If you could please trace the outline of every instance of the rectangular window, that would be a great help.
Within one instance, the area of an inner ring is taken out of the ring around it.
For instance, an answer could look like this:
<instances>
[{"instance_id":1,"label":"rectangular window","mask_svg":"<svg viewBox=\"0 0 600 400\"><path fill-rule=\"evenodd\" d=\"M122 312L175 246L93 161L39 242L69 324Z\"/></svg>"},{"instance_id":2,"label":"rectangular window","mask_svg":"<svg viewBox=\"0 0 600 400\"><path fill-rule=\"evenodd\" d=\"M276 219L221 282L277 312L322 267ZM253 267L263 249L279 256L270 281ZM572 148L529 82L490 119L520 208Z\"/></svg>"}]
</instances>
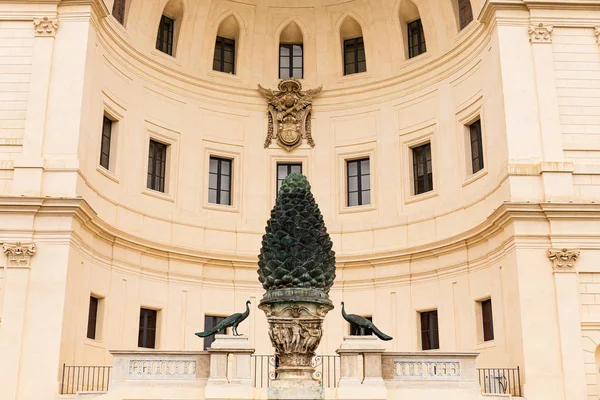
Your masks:
<instances>
[{"instance_id":1,"label":"rectangular window","mask_svg":"<svg viewBox=\"0 0 600 400\"><path fill-rule=\"evenodd\" d=\"M280 44L279 57L279 78L283 79L291 77L301 79L303 78L303 44Z\"/></svg>"},{"instance_id":2,"label":"rectangular window","mask_svg":"<svg viewBox=\"0 0 600 400\"><path fill-rule=\"evenodd\" d=\"M159 26L157 38L156 47L160 51L172 56L173 52L174 34L175 22L174 20L164 15L162 15Z\"/></svg>"},{"instance_id":3,"label":"rectangular window","mask_svg":"<svg viewBox=\"0 0 600 400\"><path fill-rule=\"evenodd\" d=\"M167 153L167 145L150 139L148 163L148 167L147 188L161 192L165 192L166 163Z\"/></svg>"},{"instance_id":4,"label":"rectangular window","mask_svg":"<svg viewBox=\"0 0 600 400\"><path fill-rule=\"evenodd\" d=\"M344 75L348 75L356 73L365 72L366 70L366 63L365 48L364 44L363 37L357 37L359 38L349 39L344 41Z\"/></svg>"},{"instance_id":5,"label":"rectangular window","mask_svg":"<svg viewBox=\"0 0 600 400\"><path fill-rule=\"evenodd\" d=\"M347 186L348 198L347 202L349 207L354 206L366 205L370 204L371 197L370 188L370 159L368 158L356 160L347 161Z\"/></svg>"},{"instance_id":6,"label":"rectangular window","mask_svg":"<svg viewBox=\"0 0 600 400\"><path fill-rule=\"evenodd\" d=\"M483 332L483 341L490 341L494 340L493 320L492 311L492 303L491 299L486 299L488 300L481 301L481 305Z\"/></svg>"},{"instance_id":7,"label":"rectangular window","mask_svg":"<svg viewBox=\"0 0 600 400\"><path fill-rule=\"evenodd\" d=\"M426 52L426 48L425 37L421 20L421 18L407 24L408 28L408 44L409 58L412 58L416 56Z\"/></svg>"},{"instance_id":8,"label":"rectangular window","mask_svg":"<svg viewBox=\"0 0 600 400\"><path fill-rule=\"evenodd\" d=\"M424 193L433 190L432 166L431 155L431 144L428 143L412 149L413 163L414 193L416 195Z\"/></svg>"},{"instance_id":9,"label":"rectangular window","mask_svg":"<svg viewBox=\"0 0 600 400\"><path fill-rule=\"evenodd\" d=\"M439 341L438 318L437 310L432 311L424 312L420 312L421 338L422 350L428 350L439 349Z\"/></svg>"},{"instance_id":10,"label":"rectangular window","mask_svg":"<svg viewBox=\"0 0 600 400\"><path fill-rule=\"evenodd\" d=\"M222 317L205 315L204 324L204 332L212 329L215 327L225 319L225 317ZM215 339L215 335L212 335L204 338L204 350L207 350ZM217 334L225 334L227 330L222 330L215 333Z\"/></svg>"},{"instance_id":11,"label":"rectangular window","mask_svg":"<svg viewBox=\"0 0 600 400\"><path fill-rule=\"evenodd\" d=\"M149 309L141 308L140 311L139 329L138 342L138 347L145 348L155 348L156 342L157 312L158 311Z\"/></svg>"},{"instance_id":12,"label":"rectangular window","mask_svg":"<svg viewBox=\"0 0 600 400\"><path fill-rule=\"evenodd\" d=\"M476 173L484 168L483 149L482 142L481 121L477 120L469 126L470 138L471 161L472 163L472 173Z\"/></svg>"},{"instance_id":13,"label":"rectangular window","mask_svg":"<svg viewBox=\"0 0 600 400\"><path fill-rule=\"evenodd\" d=\"M472 9L471 5L470 0L458 0L459 8L460 31L464 28L473 20Z\"/></svg>"},{"instance_id":14,"label":"rectangular window","mask_svg":"<svg viewBox=\"0 0 600 400\"><path fill-rule=\"evenodd\" d=\"M96 339L97 319L98 315L98 311L99 299L93 296L90 296L89 309L88 315L87 338L92 339Z\"/></svg>"},{"instance_id":15,"label":"rectangular window","mask_svg":"<svg viewBox=\"0 0 600 400\"><path fill-rule=\"evenodd\" d=\"M234 74L235 54L235 40L221 37L217 36L216 41L213 62L213 70Z\"/></svg>"},{"instance_id":16,"label":"rectangular window","mask_svg":"<svg viewBox=\"0 0 600 400\"><path fill-rule=\"evenodd\" d=\"M125 17L126 0L114 0L112 12L113 17L122 25L124 25Z\"/></svg>"},{"instance_id":17,"label":"rectangular window","mask_svg":"<svg viewBox=\"0 0 600 400\"><path fill-rule=\"evenodd\" d=\"M277 191L278 193L284 179L290 174L294 172L302 173L302 164L277 164Z\"/></svg>"},{"instance_id":18,"label":"rectangular window","mask_svg":"<svg viewBox=\"0 0 600 400\"><path fill-rule=\"evenodd\" d=\"M108 170L110 169L110 159L111 145L113 124L112 120L106 116L104 116L103 119L100 160L100 165L104 168Z\"/></svg>"},{"instance_id":19,"label":"rectangular window","mask_svg":"<svg viewBox=\"0 0 600 400\"><path fill-rule=\"evenodd\" d=\"M209 203L225 205L231 205L231 196L232 160L225 159L214 157L210 157L209 178Z\"/></svg>"},{"instance_id":20,"label":"rectangular window","mask_svg":"<svg viewBox=\"0 0 600 400\"><path fill-rule=\"evenodd\" d=\"M373 334L371 330L371 329L358 326L354 324L350 324L350 336L370 336ZM372 322L372 317L363 317L368 320Z\"/></svg>"}]
</instances>

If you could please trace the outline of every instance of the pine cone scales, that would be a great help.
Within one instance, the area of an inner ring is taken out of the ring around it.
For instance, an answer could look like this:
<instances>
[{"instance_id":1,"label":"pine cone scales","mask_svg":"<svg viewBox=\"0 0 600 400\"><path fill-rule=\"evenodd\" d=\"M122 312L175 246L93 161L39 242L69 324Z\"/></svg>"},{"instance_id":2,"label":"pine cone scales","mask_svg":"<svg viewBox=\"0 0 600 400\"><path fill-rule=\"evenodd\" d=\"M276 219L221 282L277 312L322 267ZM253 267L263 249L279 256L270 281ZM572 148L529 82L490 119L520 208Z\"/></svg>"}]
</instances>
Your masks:
<instances>
[{"instance_id":1,"label":"pine cone scales","mask_svg":"<svg viewBox=\"0 0 600 400\"><path fill-rule=\"evenodd\" d=\"M325 293L329 292L335 278L335 255L332 250L332 243L327 233L323 218L310 190L310 185L305 176L298 173L292 173L283 182L266 228L266 233L263 237L261 252L259 256L259 280L267 291L289 288L321 289Z\"/></svg>"}]
</instances>

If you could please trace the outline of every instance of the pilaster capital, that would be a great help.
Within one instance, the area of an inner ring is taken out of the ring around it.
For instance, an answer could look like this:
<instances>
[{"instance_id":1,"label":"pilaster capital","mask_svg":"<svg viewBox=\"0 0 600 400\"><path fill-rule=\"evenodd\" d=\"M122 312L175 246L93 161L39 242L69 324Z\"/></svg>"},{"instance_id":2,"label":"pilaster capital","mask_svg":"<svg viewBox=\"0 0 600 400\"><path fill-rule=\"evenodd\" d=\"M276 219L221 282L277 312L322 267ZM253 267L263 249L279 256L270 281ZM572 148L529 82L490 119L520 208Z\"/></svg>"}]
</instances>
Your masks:
<instances>
[{"instance_id":1,"label":"pilaster capital","mask_svg":"<svg viewBox=\"0 0 600 400\"><path fill-rule=\"evenodd\" d=\"M547 254L552 263L553 263L552 267L555 272L575 272L575 264L581 252L577 249L567 249L565 248L561 249L549 248Z\"/></svg>"},{"instance_id":2,"label":"pilaster capital","mask_svg":"<svg viewBox=\"0 0 600 400\"><path fill-rule=\"evenodd\" d=\"M7 256L7 266L12 267L26 267L30 266L31 256L35 255L36 249L35 243L25 243L17 242L15 243L4 243L2 246L2 250Z\"/></svg>"},{"instance_id":3,"label":"pilaster capital","mask_svg":"<svg viewBox=\"0 0 600 400\"><path fill-rule=\"evenodd\" d=\"M537 25L533 25L529 26L529 30L528 30L530 38L530 43L545 43L547 44L552 43L552 39L553 25L544 25L542 22Z\"/></svg>"},{"instance_id":4,"label":"pilaster capital","mask_svg":"<svg viewBox=\"0 0 600 400\"><path fill-rule=\"evenodd\" d=\"M39 37L55 37L58 27L58 19L56 18L42 17L44 18L34 18L33 21L34 25L35 35Z\"/></svg>"}]
</instances>

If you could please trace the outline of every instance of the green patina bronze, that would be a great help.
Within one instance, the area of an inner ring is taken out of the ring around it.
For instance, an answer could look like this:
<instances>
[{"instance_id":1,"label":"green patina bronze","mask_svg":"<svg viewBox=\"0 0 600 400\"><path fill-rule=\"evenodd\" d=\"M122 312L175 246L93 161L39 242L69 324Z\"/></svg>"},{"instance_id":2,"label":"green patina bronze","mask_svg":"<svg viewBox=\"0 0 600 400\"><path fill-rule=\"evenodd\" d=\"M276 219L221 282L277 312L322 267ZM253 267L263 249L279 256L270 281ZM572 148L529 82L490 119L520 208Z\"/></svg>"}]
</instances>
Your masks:
<instances>
[{"instance_id":1,"label":"green patina bronze","mask_svg":"<svg viewBox=\"0 0 600 400\"><path fill-rule=\"evenodd\" d=\"M299 173L291 173L283 182L266 228L266 233L263 237L258 266L259 279L267 293L260 303L271 302L310 301L331 305L328 294L335 278L335 254L332 250L332 242L327 232L322 215L312 195L310 185L305 176Z\"/></svg>"}]
</instances>

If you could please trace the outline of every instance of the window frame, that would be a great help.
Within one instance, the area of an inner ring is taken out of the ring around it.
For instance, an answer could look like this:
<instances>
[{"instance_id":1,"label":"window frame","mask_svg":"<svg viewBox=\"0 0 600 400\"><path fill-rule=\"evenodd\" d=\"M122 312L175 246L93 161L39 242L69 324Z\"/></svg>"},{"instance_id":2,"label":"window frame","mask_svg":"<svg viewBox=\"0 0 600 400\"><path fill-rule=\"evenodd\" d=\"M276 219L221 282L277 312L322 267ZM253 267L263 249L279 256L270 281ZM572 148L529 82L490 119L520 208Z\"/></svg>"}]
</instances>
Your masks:
<instances>
[{"instance_id":1,"label":"window frame","mask_svg":"<svg viewBox=\"0 0 600 400\"><path fill-rule=\"evenodd\" d=\"M111 171L111 151L113 136L113 131L115 127L115 121L110 118L105 112L103 118L101 138L100 149L100 156L99 165L107 171ZM105 138L107 138L107 149L105 149ZM104 165L103 161L103 157L106 157L106 165ZM105 133L108 129L108 134Z\"/></svg>"},{"instance_id":2,"label":"window frame","mask_svg":"<svg viewBox=\"0 0 600 400\"><path fill-rule=\"evenodd\" d=\"M458 4L459 24L459 31L462 31L466 27L473 21L473 17L472 6L470 0L457 0Z\"/></svg>"},{"instance_id":3,"label":"window frame","mask_svg":"<svg viewBox=\"0 0 600 400\"><path fill-rule=\"evenodd\" d=\"M224 316L205 314L204 317L204 325L203 330L206 331L213 328L221 322L227 318ZM203 348L205 352L212 344L215 340L215 336L211 335L212 336L205 337L203 343ZM214 324L209 327L206 322L210 319L214 319ZM219 331L215 334L227 334L227 329Z\"/></svg>"},{"instance_id":4,"label":"window frame","mask_svg":"<svg viewBox=\"0 0 600 400\"><path fill-rule=\"evenodd\" d=\"M233 164L234 160L230 158L221 157L219 156L211 155L209 159L209 169L208 200L209 204L225 206L231 206L233 203L232 182L233 184ZM227 190L221 189L221 184L223 176L229 177L229 184ZM210 175L216 175L217 177L216 188L211 188L210 181ZM227 192L229 195L229 203L221 203L221 197L223 192ZM229 163L229 175L222 174L222 167L225 162ZM211 165L213 160L217 160L217 171L215 174L211 170ZM216 202L211 202L210 197L211 190L216 190Z\"/></svg>"},{"instance_id":5,"label":"window frame","mask_svg":"<svg viewBox=\"0 0 600 400\"><path fill-rule=\"evenodd\" d=\"M235 75L236 73L236 39L232 39L224 37L216 36L214 51L213 56L213 70L219 72ZM231 71L225 71L225 44L229 44L232 45L232 54ZM220 60L216 60L217 50L217 44L220 43ZM215 61L218 61L220 64L219 69L215 69L214 66Z\"/></svg>"},{"instance_id":6,"label":"window frame","mask_svg":"<svg viewBox=\"0 0 600 400\"><path fill-rule=\"evenodd\" d=\"M140 312L138 328L138 348L143 348L156 349L157 347L159 310L151 308L144 307L140 307ZM149 313L153 315L154 327L147 327L148 318L147 317ZM149 332L153 333L151 346L146 342L150 339L146 336ZM142 321L142 316L144 318Z\"/></svg>"},{"instance_id":7,"label":"window frame","mask_svg":"<svg viewBox=\"0 0 600 400\"><path fill-rule=\"evenodd\" d=\"M346 206L350 207L370 206L373 202L371 194L372 190L371 175L371 161L370 157L364 157L360 158L346 159ZM350 179L356 177L357 177L357 191L350 191ZM369 189L362 189L362 176L369 176ZM363 161L368 161L369 165L369 174L361 174ZM358 193L357 204L353 205L350 204L350 195L353 193ZM357 173L358 174L350 176L350 164L356 163ZM363 192L369 191L369 202L364 204L363 203Z\"/></svg>"},{"instance_id":8,"label":"window frame","mask_svg":"<svg viewBox=\"0 0 600 400\"><path fill-rule=\"evenodd\" d=\"M423 54L427 51L426 46L426 41L421 17L411 22L407 23L407 38L408 58L410 59L422 54ZM415 30L412 30L410 26L416 23L417 27L416 31L417 39L416 52L414 51L415 47L412 43L414 34L415 36Z\"/></svg>"},{"instance_id":9,"label":"window frame","mask_svg":"<svg viewBox=\"0 0 600 400\"><path fill-rule=\"evenodd\" d=\"M483 139L481 119L479 118L468 125L467 125L469 132L469 145L471 164L471 174L476 174L481 171L485 168L485 161L483 149ZM474 144L477 146L478 157L474 157L473 148ZM475 134L475 140L472 138ZM476 160L479 160L477 164L476 166Z\"/></svg>"},{"instance_id":10,"label":"window frame","mask_svg":"<svg viewBox=\"0 0 600 400\"><path fill-rule=\"evenodd\" d=\"M354 37L356 38L343 39L343 75L346 76L355 74L359 73L363 73L367 72L366 51L364 36ZM346 62L346 54L353 53L353 60L350 64ZM360 49L359 44L362 44L362 50L364 61L359 61ZM354 65L354 72L348 72L346 68L350 65ZM359 62L364 62L364 71L359 71ZM354 50L348 51L347 48L351 41L354 47Z\"/></svg>"},{"instance_id":11,"label":"window frame","mask_svg":"<svg viewBox=\"0 0 600 400\"><path fill-rule=\"evenodd\" d=\"M418 196L424 194L435 191L434 190L433 157L433 149L430 141L413 146L410 148L412 156L413 187L412 191L414 196ZM419 165L423 165L423 191L418 190L419 179L418 170ZM421 158L415 152L422 148L423 148ZM427 146L429 149L429 159L427 159ZM431 171L428 170L427 163L429 162Z\"/></svg>"},{"instance_id":12,"label":"window frame","mask_svg":"<svg viewBox=\"0 0 600 400\"><path fill-rule=\"evenodd\" d=\"M116 21L118 22L123 26L125 26L126 17L127 9L128 3L127 5L127 0L114 0L113 6L111 12L111 14Z\"/></svg>"},{"instance_id":13,"label":"window frame","mask_svg":"<svg viewBox=\"0 0 600 400\"><path fill-rule=\"evenodd\" d=\"M487 298L479 301L479 307L481 307L481 322L482 334L481 338L483 343L494 341L495 337L494 331L493 316L493 304L491 298ZM488 318L486 321L486 307L488 310Z\"/></svg>"},{"instance_id":14,"label":"window frame","mask_svg":"<svg viewBox=\"0 0 600 400\"><path fill-rule=\"evenodd\" d=\"M278 73L279 79L285 79L289 78L304 79L304 52L303 43L280 43L279 46L279 54L278 52L279 66ZM301 58L301 63L300 67L296 67L293 62L296 57L293 52L294 46L298 46L301 51L300 60ZM289 63L287 67L282 67L281 64L282 58L288 58ZM289 56L283 56L281 53L283 48L288 48L289 52ZM287 68L288 76L283 78L281 72L283 68ZM300 77L296 77L293 75L294 69L300 69Z\"/></svg>"},{"instance_id":15,"label":"window frame","mask_svg":"<svg viewBox=\"0 0 600 400\"><path fill-rule=\"evenodd\" d=\"M170 145L161 141L151 137L149 140L148 155L148 160L147 181L146 188L153 191L165 194L167 193L168 162L168 153ZM160 162L164 167L162 170L162 176L156 176L157 163L156 160L157 149L162 147L164 150L164 158ZM159 188L153 186L157 177L159 178ZM152 171L150 171L151 157L153 154ZM155 143L154 152L152 152L153 147L152 143ZM150 184L152 181L152 187Z\"/></svg>"},{"instance_id":16,"label":"window frame","mask_svg":"<svg viewBox=\"0 0 600 400\"><path fill-rule=\"evenodd\" d=\"M98 334L98 319L100 304L101 299L93 295L90 295L90 299L88 307L88 320L87 327L86 338L92 340L97 340ZM92 308L95 303L95 311L92 319Z\"/></svg>"},{"instance_id":17,"label":"window frame","mask_svg":"<svg viewBox=\"0 0 600 400\"><path fill-rule=\"evenodd\" d=\"M175 32L175 28L176 20L169 17L163 14L159 23L158 33L157 34L156 49L170 56L174 56ZM168 21L169 25L165 29L165 25ZM167 34L167 38L164 37L165 33Z\"/></svg>"},{"instance_id":18,"label":"window frame","mask_svg":"<svg viewBox=\"0 0 600 400\"><path fill-rule=\"evenodd\" d=\"M280 179L279 174L279 168L280 166L284 166L287 168L287 172L286 177L292 173L293 172L298 172L303 173L303 163L301 162L277 162L276 165L276 193L278 193L280 188L280 182L282 182L286 178ZM292 167L297 167L299 166L300 167L300 171L291 171Z\"/></svg>"},{"instance_id":19,"label":"window frame","mask_svg":"<svg viewBox=\"0 0 600 400\"><path fill-rule=\"evenodd\" d=\"M438 309L431 309L431 310L418 311L420 346L422 351L440 350L439 333L439 318ZM428 321L424 329L424 320ZM433 325L431 329L429 325ZM435 320L433 317L435 314Z\"/></svg>"}]
</instances>

